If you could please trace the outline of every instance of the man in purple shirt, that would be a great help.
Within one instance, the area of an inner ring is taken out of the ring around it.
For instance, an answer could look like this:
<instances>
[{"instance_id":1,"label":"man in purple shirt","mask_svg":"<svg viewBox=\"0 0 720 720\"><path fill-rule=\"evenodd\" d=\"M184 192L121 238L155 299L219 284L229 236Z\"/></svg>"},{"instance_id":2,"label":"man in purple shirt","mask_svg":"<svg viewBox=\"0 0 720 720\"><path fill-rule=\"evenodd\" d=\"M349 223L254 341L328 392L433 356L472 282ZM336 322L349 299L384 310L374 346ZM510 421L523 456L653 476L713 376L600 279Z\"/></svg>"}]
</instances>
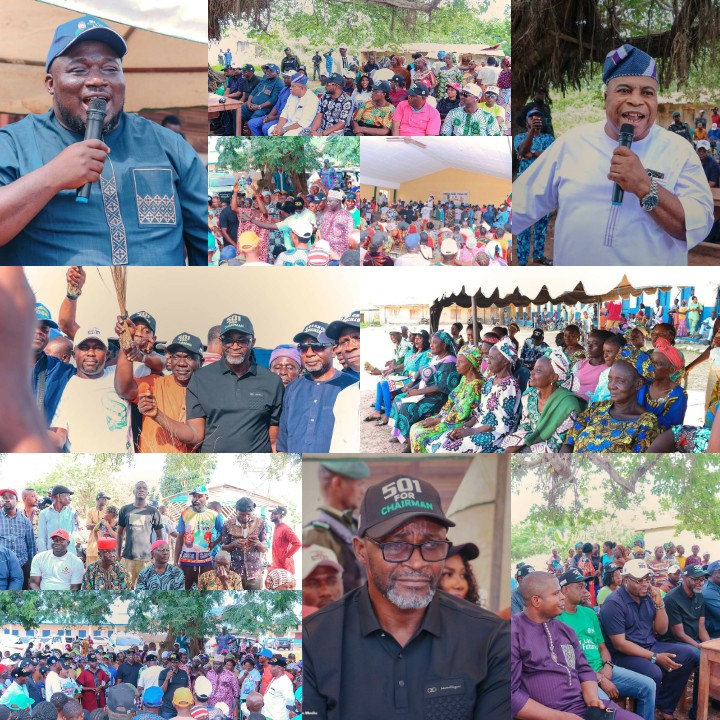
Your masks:
<instances>
[{"instance_id":1,"label":"man in purple shirt","mask_svg":"<svg viewBox=\"0 0 720 720\"><path fill-rule=\"evenodd\" d=\"M653 574L645 560L630 560L623 566L623 585L606 599L600 610L600 622L615 664L650 677L656 682L656 708L664 720L672 720L673 714L695 665L695 650L680 643L658 642L656 638L668 632L668 618L660 589L651 585Z\"/></svg>"},{"instance_id":2,"label":"man in purple shirt","mask_svg":"<svg viewBox=\"0 0 720 720\"><path fill-rule=\"evenodd\" d=\"M616 706L611 702L604 703L599 699L596 674L587 663L574 630L555 619L563 611L565 602L556 575L545 572L533 572L525 578L521 587L525 604L523 612L511 618L511 714L517 720L535 720L548 717L561 717L565 720L592 718L593 714L607 707L615 708L617 720L640 720L639 716ZM552 714L553 710L563 714Z\"/></svg>"}]
</instances>

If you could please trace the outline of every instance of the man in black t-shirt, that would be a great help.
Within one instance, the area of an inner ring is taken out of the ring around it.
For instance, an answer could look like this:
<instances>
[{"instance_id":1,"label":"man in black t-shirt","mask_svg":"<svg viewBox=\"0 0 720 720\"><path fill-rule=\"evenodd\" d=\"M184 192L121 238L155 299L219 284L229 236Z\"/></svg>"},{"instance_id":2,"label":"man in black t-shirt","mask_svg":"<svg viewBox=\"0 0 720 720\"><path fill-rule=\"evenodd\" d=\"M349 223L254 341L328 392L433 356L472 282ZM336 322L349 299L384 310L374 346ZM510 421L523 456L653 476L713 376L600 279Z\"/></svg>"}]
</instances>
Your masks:
<instances>
[{"instance_id":1,"label":"man in black t-shirt","mask_svg":"<svg viewBox=\"0 0 720 720\"><path fill-rule=\"evenodd\" d=\"M124 663L120 665L117 671L116 680L116 684L127 683L137 687L139 675L141 668L140 664L136 662L135 653L131 651L128 652Z\"/></svg>"},{"instance_id":2,"label":"man in black t-shirt","mask_svg":"<svg viewBox=\"0 0 720 720\"><path fill-rule=\"evenodd\" d=\"M146 482L140 481L134 487L135 502L124 506L120 510L118 522L117 546L119 555L128 572L128 587L134 587L139 573L151 562L151 545L154 539L161 540L162 536L163 525L161 516L157 508L147 504L148 488ZM153 530L156 536L153 540Z\"/></svg>"},{"instance_id":3,"label":"man in black t-shirt","mask_svg":"<svg viewBox=\"0 0 720 720\"><path fill-rule=\"evenodd\" d=\"M158 682L164 694L160 713L161 717L168 719L174 717L177 713L173 705L173 697L177 688L189 688L189 678L187 673L179 668L179 657L176 653L172 653L169 658L170 667L163 670L158 677Z\"/></svg>"},{"instance_id":4,"label":"man in black t-shirt","mask_svg":"<svg viewBox=\"0 0 720 720\"><path fill-rule=\"evenodd\" d=\"M237 213L229 205L221 211L219 218L219 224L220 230L225 241L225 247L221 252L221 260L230 259L236 256L236 252L239 224ZM227 248L234 248L235 252L228 251Z\"/></svg>"}]
</instances>

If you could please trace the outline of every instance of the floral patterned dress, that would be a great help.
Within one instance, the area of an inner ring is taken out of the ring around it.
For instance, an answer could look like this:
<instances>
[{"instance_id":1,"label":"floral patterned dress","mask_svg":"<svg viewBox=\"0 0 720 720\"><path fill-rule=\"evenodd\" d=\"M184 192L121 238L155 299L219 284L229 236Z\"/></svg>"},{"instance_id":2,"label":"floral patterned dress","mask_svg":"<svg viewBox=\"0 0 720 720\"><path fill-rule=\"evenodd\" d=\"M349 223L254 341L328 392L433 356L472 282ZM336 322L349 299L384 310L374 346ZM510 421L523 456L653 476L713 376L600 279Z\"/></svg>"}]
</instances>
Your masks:
<instances>
[{"instance_id":1,"label":"floral patterned dress","mask_svg":"<svg viewBox=\"0 0 720 720\"><path fill-rule=\"evenodd\" d=\"M444 67L437 72L437 83L435 93L436 98L441 99L445 97L446 89L448 83L456 83L462 86L463 78L463 72L456 66L449 67Z\"/></svg>"},{"instance_id":2,"label":"floral patterned dress","mask_svg":"<svg viewBox=\"0 0 720 720\"><path fill-rule=\"evenodd\" d=\"M484 381L478 378L468 382L463 378L458 386L452 391L445 404L437 415L441 422L433 427L426 428L418 424L413 425L410 432L411 451L417 453L432 452L433 441L445 433L460 426L470 418L479 401Z\"/></svg>"},{"instance_id":3,"label":"floral patterned dress","mask_svg":"<svg viewBox=\"0 0 720 720\"><path fill-rule=\"evenodd\" d=\"M390 130L392 129L392 119L395 108L390 102L385 106L379 107L374 105L371 99L358 106L355 112L353 119L363 126L367 126L375 128L384 128Z\"/></svg>"},{"instance_id":4,"label":"floral patterned dress","mask_svg":"<svg viewBox=\"0 0 720 720\"><path fill-rule=\"evenodd\" d=\"M423 387L437 387L440 391L434 395L421 396L418 402L407 403L401 402L406 395L404 392L396 397L391 412L391 419L394 423L393 435L402 441L406 440L409 436L411 426L420 420L435 414L442 408L451 392L460 384L461 376L456 369L456 356L449 355L444 358L423 368L421 374L421 383Z\"/></svg>"},{"instance_id":5,"label":"floral patterned dress","mask_svg":"<svg viewBox=\"0 0 720 720\"><path fill-rule=\"evenodd\" d=\"M479 404L475 411L476 426L489 425L491 430L455 440L448 437L450 429L433 442L431 452L444 453L485 453L498 451L505 436L514 431L518 424L521 399L521 393L518 381L511 375L500 380L488 379L483 385Z\"/></svg>"},{"instance_id":6,"label":"floral patterned dress","mask_svg":"<svg viewBox=\"0 0 720 720\"><path fill-rule=\"evenodd\" d=\"M524 445L526 437L536 429L541 413L538 407L538 397L537 388L530 386L522 396L522 415L517 429L506 436L502 442L503 449L520 445ZM548 440L535 443L525 448L527 452L539 453L558 452L566 440L567 433L576 423L578 412L572 412L555 430Z\"/></svg>"},{"instance_id":7,"label":"floral patterned dress","mask_svg":"<svg viewBox=\"0 0 720 720\"><path fill-rule=\"evenodd\" d=\"M661 428L655 415L650 412L645 412L638 418L631 420L619 420L612 417L610 413L614 401L610 400L595 404L579 414L574 427L568 432L567 443L573 447L575 452L581 453L588 452L638 453L647 451L650 445L661 432Z\"/></svg>"},{"instance_id":8,"label":"floral patterned dress","mask_svg":"<svg viewBox=\"0 0 720 720\"><path fill-rule=\"evenodd\" d=\"M238 239L243 232L250 231L255 232L260 238L259 248L260 262L268 262L269 231L259 227L252 222L255 219L265 223L270 221L269 215L261 213L258 209L252 209L243 208L237 211L239 224L238 225ZM248 214L251 220L243 220L243 214Z\"/></svg>"}]
</instances>

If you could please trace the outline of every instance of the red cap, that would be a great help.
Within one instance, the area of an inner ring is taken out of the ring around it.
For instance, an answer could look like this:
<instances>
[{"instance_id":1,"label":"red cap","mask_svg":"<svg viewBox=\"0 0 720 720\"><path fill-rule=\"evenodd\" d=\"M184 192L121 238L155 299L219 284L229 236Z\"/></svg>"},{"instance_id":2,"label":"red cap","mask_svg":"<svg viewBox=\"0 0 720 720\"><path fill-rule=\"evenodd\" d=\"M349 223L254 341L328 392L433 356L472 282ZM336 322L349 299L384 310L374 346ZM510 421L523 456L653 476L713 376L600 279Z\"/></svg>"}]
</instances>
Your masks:
<instances>
[{"instance_id":1,"label":"red cap","mask_svg":"<svg viewBox=\"0 0 720 720\"><path fill-rule=\"evenodd\" d=\"M18 494L16 490L9 488L4 489L0 490L0 495L1 495L5 493L11 493L15 495L16 499L18 498Z\"/></svg>"},{"instance_id":2,"label":"red cap","mask_svg":"<svg viewBox=\"0 0 720 720\"><path fill-rule=\"evenodd\" d=\"M97 539L97 546L98 550L111 550L116 549L116 540L111 537L103 537Z\"/></svg>"},{"instance_id":3,"label":"red cap","mask_svg":"<svg viewBox=\"0 0 720 720\"><path fill-rule=\"evenodd\" d=\"M51 538L58 536L63 538L69 541L70 539L69 533L66 530L62 529L57 529L50 535L50 539Z\"/></svg>"},{"instance_id":4,"label":"red cap","mask_svg":"<svg viewBox=\"0 0 720 720\"><path fill-rule=\"evenodd\" d=\"M152 543L151 547L151 551L163 545L167 545L168 544L166 540L159 539Z\"/></svg>"}]
</instances>

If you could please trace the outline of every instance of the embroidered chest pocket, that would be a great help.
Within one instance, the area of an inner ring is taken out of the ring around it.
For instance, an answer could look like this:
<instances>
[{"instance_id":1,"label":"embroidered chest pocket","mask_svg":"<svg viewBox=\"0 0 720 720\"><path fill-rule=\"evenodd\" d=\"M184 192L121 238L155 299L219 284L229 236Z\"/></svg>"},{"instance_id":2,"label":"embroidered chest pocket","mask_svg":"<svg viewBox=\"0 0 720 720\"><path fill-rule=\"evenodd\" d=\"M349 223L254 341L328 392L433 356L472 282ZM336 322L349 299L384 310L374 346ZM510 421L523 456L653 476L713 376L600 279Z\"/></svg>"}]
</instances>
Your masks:
<instances>
[{"instance_id":1,"label":"embroidered chest pocket","mask_svg":"<svg viewBox=\"0 0 720 720\"><path fill-rule=\"evenodd\" d=\"M177 206L172 171L168 168L136 168L132 170L138 214L138 221L141 226L177 226Z\"/></svg>"},{"instance_id":2,"label":"embroidered chest pocket","mask_svg":"<svg viewBox=\"0 0 720 720\"><path fill-rule=\"evenodd\" d=\"M473 703L467 695L465 679L461 678L451 678L453 679L440 680L426 683L424 689L423 720L447 720L451 718L455 720L471 720Z\"/></svg>"}]
</instances>

